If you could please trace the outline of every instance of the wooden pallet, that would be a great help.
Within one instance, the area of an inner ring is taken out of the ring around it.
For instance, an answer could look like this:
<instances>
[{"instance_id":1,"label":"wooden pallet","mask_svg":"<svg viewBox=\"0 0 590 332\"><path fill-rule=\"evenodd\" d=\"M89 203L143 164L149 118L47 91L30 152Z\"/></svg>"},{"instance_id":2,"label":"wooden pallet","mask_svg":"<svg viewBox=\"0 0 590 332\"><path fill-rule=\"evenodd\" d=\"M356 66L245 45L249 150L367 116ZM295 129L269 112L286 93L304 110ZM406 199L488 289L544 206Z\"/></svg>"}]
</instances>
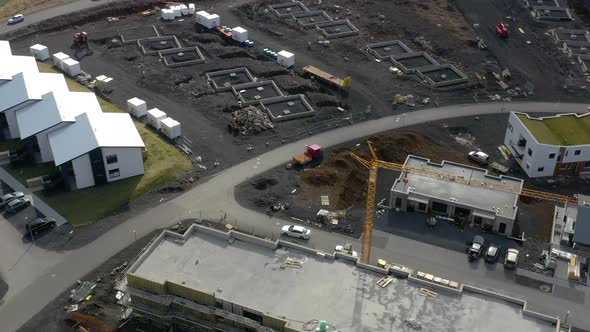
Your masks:
<instances>
[{"instance_id":1,"label":"wooden pallet","mask_svg":"<svg viewBox=\"0 0 590 332\"><path fill-rule=\"evenodd\" d=\"M285 267L296 268L302 268L303 264L303 261L292 258L291 259L290 257L286 259L284 265Z\"/></svg>"},{"instance_id":2,"label":"wooden pallet","mask_svg":"<svg viewBox=\"0 0 590 332\"><path fill-rule=\"evenodd\" d=\"M438 295L439 294L435 292L425 288L421 288L419 294L425 297L432 298L436 298Z\"/></svg>"},{"instance_id":3,"label":"wooden pallet","mask_svg":"<svg viewBox=\"0 0 590 332\"><path fill-rule=\"evenodd\" d=\"M385 276L383 277L377 281L377 284L381 287L383 288L389 285L394 279L393 277L389 276Z\"/></svg>"}]
</instances>

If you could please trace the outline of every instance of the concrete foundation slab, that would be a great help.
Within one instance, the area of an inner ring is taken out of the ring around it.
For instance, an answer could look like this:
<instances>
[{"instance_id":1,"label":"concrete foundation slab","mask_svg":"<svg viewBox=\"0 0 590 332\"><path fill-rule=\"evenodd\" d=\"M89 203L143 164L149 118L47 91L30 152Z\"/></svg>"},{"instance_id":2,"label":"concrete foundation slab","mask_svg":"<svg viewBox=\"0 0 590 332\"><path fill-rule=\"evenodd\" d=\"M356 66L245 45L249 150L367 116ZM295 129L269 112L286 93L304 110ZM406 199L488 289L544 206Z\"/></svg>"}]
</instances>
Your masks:
<instances>
[{"instance_id":1,"label":"concrete foundation slab","mask_svg":"<svg viewBox=\"0 0 590 332\"><path fill-rule=\"evenodd\" d=\"M234 95L243 106L248 105L257 104L262 100L274 97L283 96L283 94L274 81L268 80L269 81L264 81L248 83L236 85L231 88Z\"/></svg>"},{"instance_id":2,"label":"concrete foundation slab","mask_svg":"<svg viewBox=\"0 0 590 332\"><path fill-rule=\"evenodd\" d=\"M229 91L233 86L241 84L255 82L254 78L246 67L242 67L240 68L236 68L206 73L206 78L217 92Z\"/></svg>"},{"instance_id":3,"label":"concrete foundation slab","mask_svg":"<svg viewBox=\"0 0 590 332\"><path fill-rule=\"evenodd\" d=\"M545 6L533 6L531 13L533 17L539 20L564 21L570 21L574 19L571 13L568 8L555 7Z\"/></svg>"},{"instance_id":4,"label":"concrete foundation slab","mask_svg":"<svg viewBox=\"0 0 590 332\"><path fill-rule=\"evenodd\" d=\"M562 45L562 49L568 56L573 57L577 56L578 55L590 54L590 42L582 41L565 41Z\"/></svg>"},{"instance_id":5,"label":"concrete foundation slab","mask_svg":"<svg viewBox=\"0 0 590 332\"><path fill-rule=\"evenodd\" d=\"M550 32L556 42L561 42L570 41L579 42L583 41L590 42L590 34L587 30L573 29L553 29L555 30L550 30Z\"/></svg>"},{"instance_id":6,"label":"concrete foundation slab","mask_svg":"<svg viewBox=\"0 0 590 332\"><path fill-rule=\"evenodd\" d=\"M181 48L181 46L175 35L166 36L146 38L137 40L137 45L144 55L159 55L160 51L168 50L177 48Z\"/></svg>"},{"instance_id":7,"label":"concrete foundation slab","mask_svg":"<svg viewBox=\"0 0 590 332\"><path fill-rule=\"evenodd\" d=\"M411 53L401 54L395 55L390 58L393 65L401 69L405 73L414 73L417 69L426 67L439 65L439 63L429 55L424 52L415 52Z\"/></svg>"},{"instance_id":8,"label":"concrete foundation slab","mask_svg":"<svg viewBox=\"0 0 590 332\"><path fill-rule=\"evenodd\" d=\"M139 27L131 28L119 31L119 35L122 43L125 44L132 44L137 42L138 40L147 38L160 37L159 32L154 25L146 27Z\"/></svg>"},{"instance_id":9,"label":"concrete foundation slab","mask_svg":"<svg viewBox=\"0 0 590 332\"><path fill-rule=\"evenodd\" d=\"M402 42L398 40L393 40L384 42L370 44L366 46L367 50L378 59L383 60L390 58L396 55L403 54L412 53L412 50Z\"/></svg>"},{"instance_id":10,"label":"concrete foundation slab","mask_svg":"<svg viewBox=\"0 0 590 332\"><path fill-rule=\"evenodd\" d=\"M417 72L418 76L427 82L430 86L435 87L441 87L465 83L468 81L468 77L454 66L449 64L444 64L446 65L442 65L420 68Z\"/></svg>"},{"instance_id":11,"label":"concrete foundation slab","mask_svg":"<svg viewBox=\"0 0 590 332\"><path fill-rule=\"evenodd\" d=\"M160 58L162 58L164 64L168 67L178 67L199 64L204 63L205 59L198 47L195 46L193 47L178 48L161 51L159 53Z\"/></svg>"},{"instance_id":12,"label":"concrete foundation slab","mask_svg":"<svg viewBox=\"0 0 590 332\"><path fill-rule=\"evenodd\" d=\"M535 6L540 6L557 7L561 7L558 1L556 0L524 0L524 6L528 8L531 8Z\"/></svg>"},{"instance_id":13,"label":"concrete foundation slab","mask_svg":"<svg viewBox=\"0 0 590 332\"><path fill-rule=\"evenodd\" d=\"M298 2L292 2L280 4L272 5L269 6L271 11L278 17L282 19L283 18L290 18L294 14L305 12L309 12L309 9L302 4L304 3Z\"/></svg>"},{"instance_id":14,"label":"concrete foundation slab","mask_svg":"<svg viewBox=\"0 0 590 332\"><path fill-rule=\"evenodd\" d=\"M284 96L271 98L260 101L260 106L269 116L273 122L284 121L315 115L315 111L307 101L303 95L292 95L290 96Z\"/></svg>"},{"instance_id":15,"label":"concrete foundation slab","mask_svg":"<svg viewBox=\"0 0 590 332\"><path fill-rule=\"evenodd\" d=\"M348 20L341 20L335 21L321 23L317 24L317 27L325 38L329 39L345 37L355 35L359 33L359 30Z\"/></svg>"},{"instance_id":16,"label":"concrete foundation slab","mask_svg":"<svg viewBox=\"0 0 590 332\"><path fill-rule=\"evenodd\" d=\"M318 23L330 22L334 20L325 12L323 11L312 11L308 12L305 12L294 14L292 16L296 23L303 28L315 28Z\"/></svg>"}]
</instances>

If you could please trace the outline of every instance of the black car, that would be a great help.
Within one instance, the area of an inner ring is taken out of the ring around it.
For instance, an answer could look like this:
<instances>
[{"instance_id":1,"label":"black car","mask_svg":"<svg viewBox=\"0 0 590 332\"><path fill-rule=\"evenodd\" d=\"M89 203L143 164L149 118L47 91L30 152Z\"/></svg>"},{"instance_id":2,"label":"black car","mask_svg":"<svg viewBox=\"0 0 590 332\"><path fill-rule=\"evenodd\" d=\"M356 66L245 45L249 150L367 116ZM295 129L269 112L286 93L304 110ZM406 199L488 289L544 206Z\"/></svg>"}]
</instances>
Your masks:
<instances>
[{"instance_id":1,"label":"black car","mask_svg":"<svg viewBox=\"0 0 590 332\"><path fill-rule=\"evenodd\" d=\"M22 197L24 198L18 198L11 201L6 205L6 209L8 213L12 213L13 214L29 206L30 206L31 202L29 198Z\"/></svg>"},{"instance_id":2,"label":"black car","mask_svg":"<svg viewBox=\"0 0 590 332\"><path fill-rule=\"evenodd\" d=\"M14 192L3 195L1 198L0 196L0 207L4 207L10 202L15 199L24 197L24 193L20 192Z\"/></svg>"},{"instance_id":3,"label":"black car","mask_svg":"<svg viewBox=\"0 0 590 332\"><path fill-rule=\"evenodd\" d=\"M491 263L495 263L497 260L499 256L500 251L500 247L498 244L494 243L489 246L487 250L484 258L486 262Z\"/></svg>"},{"instance_id":4,"label":"black car","mask_svg":"<svg viewBox=\"0 0 590 332\"><path fill-rule=\"evenodd\" d=\"M52 218L45 217L41 218L38 218L33 221L29 222L26 226L27 233L30 235L31 234L36 235L43 231L48 229L52 229L56 227L56 223L54 219Z\"/></svg>"}]
</instances>

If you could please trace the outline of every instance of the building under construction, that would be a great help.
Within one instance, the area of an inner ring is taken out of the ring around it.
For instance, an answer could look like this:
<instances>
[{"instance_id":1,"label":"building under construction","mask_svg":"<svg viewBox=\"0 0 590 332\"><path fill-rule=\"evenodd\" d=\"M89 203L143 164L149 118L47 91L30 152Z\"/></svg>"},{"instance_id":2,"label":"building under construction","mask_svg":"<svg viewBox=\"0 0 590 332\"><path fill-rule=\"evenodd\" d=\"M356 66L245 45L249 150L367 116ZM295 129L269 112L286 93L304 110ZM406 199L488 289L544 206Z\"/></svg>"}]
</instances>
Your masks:
<instances>
[{"instance_id":1,"label":"building under construction","mask_svg":"<svg viewBox=\"0 0 590 332\"><path fill-rule=\"evenodd\" d=\"M392 277L374 267L358 263L356 258L339 254L321 253L309 248L286 242L265 240L234 231L222 232L194 224L183 234L166 231L159 235L130 266L126 276L126 284L120 288L126 293L124 304L133 309L133 315L150 319L155 330L196 331L328 331L400 331L414 329L429 331L473 330L554 331L559 328L559 319L528 311L505 295L492 296L490 291L483 290L478 292L476 287L463 285L448 293L414 282L409 274L419 275L404 268L406 279Z\"/></svg>"},{"instance_id":2,"label":"building under construction","mask_svg":"<svg viewBox=\"0 0 590 332\"><path fill-rule=\"evenodd\" d=\"M440 215L452 218L458 223L473 223L492 230L498 233L511 236L518 209L517 204L519 195L523 187L523 180L505 176L496 176L489 174L487 170L466 165L447 161L435 163L426 158L408 155L403 168L411 168L421 169L421 173L407 172L402 172L399 178L395 181L390 194L390 207L404 211Z\"/></svg>"}]
</instances>

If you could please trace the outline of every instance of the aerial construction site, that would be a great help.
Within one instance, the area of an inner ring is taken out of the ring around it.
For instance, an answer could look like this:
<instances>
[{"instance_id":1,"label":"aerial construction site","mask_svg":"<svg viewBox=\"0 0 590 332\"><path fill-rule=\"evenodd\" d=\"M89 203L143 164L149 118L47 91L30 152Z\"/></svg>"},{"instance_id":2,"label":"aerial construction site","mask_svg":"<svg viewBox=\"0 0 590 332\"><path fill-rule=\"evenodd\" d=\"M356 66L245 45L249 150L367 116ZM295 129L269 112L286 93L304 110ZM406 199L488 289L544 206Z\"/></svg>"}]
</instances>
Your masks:
<instances>
[{"instance_id":1,"label":"aerial construction site","mask_svg":"<svg viewBox=\"0 0 590 332\"><path fill-rule=\"evenodd\" d=\"M0 18L11 19L0 32L0 96L1 208L5 208L0 242L7 246L0 258L0 321L7 321L6 331L485 331L589 331L590 195L588 180L590 170L590 2L582 0L520 1L495 0L369 1L202 0L197 2L133 1L47 1L29 6L10 0L0 4Z\"/></svg>"}]
</instances>

